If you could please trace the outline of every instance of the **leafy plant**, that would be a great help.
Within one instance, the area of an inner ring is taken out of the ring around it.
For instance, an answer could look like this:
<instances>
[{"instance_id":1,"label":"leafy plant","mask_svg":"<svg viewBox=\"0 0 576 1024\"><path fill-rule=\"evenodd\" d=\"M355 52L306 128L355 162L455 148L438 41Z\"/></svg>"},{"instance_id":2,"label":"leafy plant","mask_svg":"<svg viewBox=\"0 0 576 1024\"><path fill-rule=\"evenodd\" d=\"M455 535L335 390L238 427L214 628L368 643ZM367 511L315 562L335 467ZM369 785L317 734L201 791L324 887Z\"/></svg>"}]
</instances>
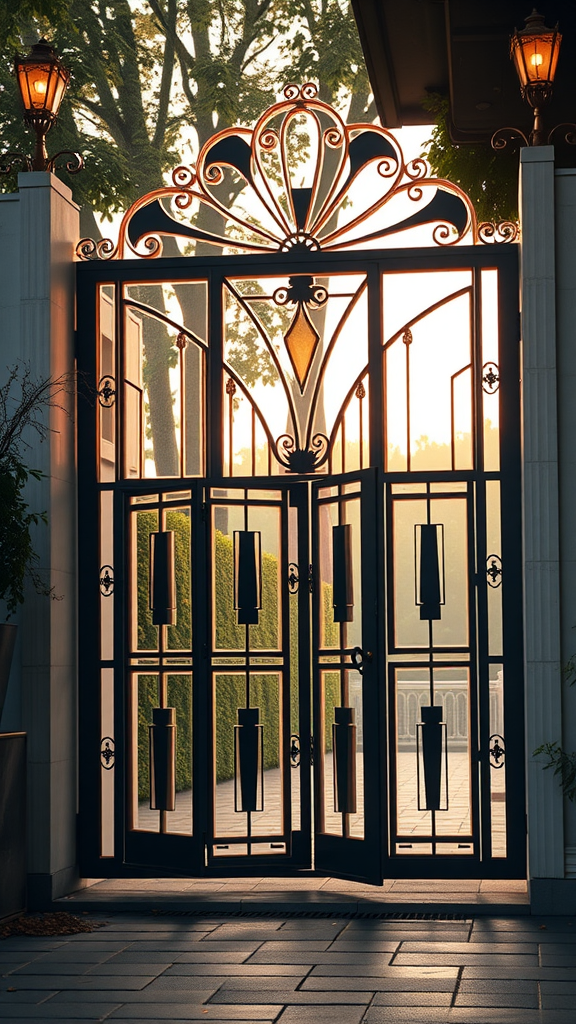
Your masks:
<instances>
[{"instance_id":1,"label":"leafy plant","mask_svg":"<svg viewBox=\"0 0 576 1024\"><path fill-rule=\"evenodd\" d=\"M560 783L564 796L572 802L576 802L576 750L568 754L557 741L542 744L533 751L533 756L545 756L548 762L542 765L544 770L553 769L553 773ZM562 670L563 679L571 686L576 683L576 654L573 654Z\"/></svg>"},{"instance_id":2,"label":"leafy plant","mask_svg":"<svg viewBox=\"0 0 576 1024\"><path fill-rule=\"evenodd\" d=\"M48 434L49 428L41 414L50 407L62 407L57 400L59 395L70 389L69 375L38 380L32 379L29 367L15 365L9 371L8 378L0 388L0 599L5 600L9 619L24 600L24 584L28 576L37 593L53 597L53 591L38 570L38 556L33 547L32 528L42 522L47 523L46 513L33 511L29 507L23 492L30 477L40 480L43 475L39 470L29 468L24 459L24 451L32 447L25 435L29 429L43 441Z\"/></svg>"},{"instance_id":3,"label":"leafy plant","mask_svg":"<svg viewBox=\"0 0 576 1024\"><path fill-rule=\"evenodd\" d=\"M434 93L427 98L425 105L435 122L431 137L426 144L425 156L434 174L446 179L459 186L472 200L479 221L516 221L518 217L518 171L519 157L517 151L507 150L496 152L489 144L461 145L455 144L450 137L448 98Z\"/></svg>"},{"instance_id":4,"label":"leafy plant","mask_svg":"<svg viewBox=\"0 0 576 1024\"><path fill-rule=\"evenodd\" d=\"M549 742L541 745L534 752L534 756L542 755L548 758L547 763L543 765L543 770L553 769L553 774L558 777L564 796L576 803L576 752L568 753L564 751L558 742Z\"/></svg>"}]
</instances>

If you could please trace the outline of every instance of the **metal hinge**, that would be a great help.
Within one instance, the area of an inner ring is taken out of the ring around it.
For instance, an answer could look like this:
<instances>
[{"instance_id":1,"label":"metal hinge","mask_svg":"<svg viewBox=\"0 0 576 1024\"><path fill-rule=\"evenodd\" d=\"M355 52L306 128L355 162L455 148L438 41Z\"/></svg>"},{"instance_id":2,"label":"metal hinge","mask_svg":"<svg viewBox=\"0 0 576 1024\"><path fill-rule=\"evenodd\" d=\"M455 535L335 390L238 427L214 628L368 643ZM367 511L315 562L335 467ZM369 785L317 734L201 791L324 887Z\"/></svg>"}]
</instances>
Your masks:
<instances>
[{"instance_id":1,"label":"metal hinge","mask_svg":"<svg viewBox=\"0 0 576 1024\"><path fill-rule=\"evenodd\" d=\"M310 765L314 765L314 737L312 734L310 737Z\"/></svg>"},{"instance_id":2,"label":"metal hinge","mask_svg":"<svg viewBox=\"0 0 576 1024\"><path fill-rule=\"evenodd\" d=\"M201 517L203 523L207 522L207 506L206 502L202 502L201 507Z\"/></svg>"}]
</instances>

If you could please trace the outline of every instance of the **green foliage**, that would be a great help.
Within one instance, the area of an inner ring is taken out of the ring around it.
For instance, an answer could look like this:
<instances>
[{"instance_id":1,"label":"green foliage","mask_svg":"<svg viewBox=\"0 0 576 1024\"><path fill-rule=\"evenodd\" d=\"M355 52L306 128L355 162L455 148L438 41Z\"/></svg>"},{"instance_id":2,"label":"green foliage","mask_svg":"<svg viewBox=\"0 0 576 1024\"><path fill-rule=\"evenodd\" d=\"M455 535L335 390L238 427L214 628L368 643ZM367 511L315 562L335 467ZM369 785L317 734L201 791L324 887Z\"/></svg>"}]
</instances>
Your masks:
<instances>
[{"instance_id":1,"label":"green foliage","mask_svg":"<svg viewBox=\"0 0 576 1024\"><path fill-rule=\"evenodd\" d=\"M553 769L553 773L558 779L565 797L576 803L576 752L566 753L557 742L549 742L541 745L534 752L534 756L545 756L548 762L543 765L543 770Z\"/></svg>"},{"instance_id":2,"label":"green foliage","mask_svg":"<svg viewBox=\"0 0 576 1024\"><path fill-rule=\"evenodd\" d=\"M41 522L47 522L45 512L30 511L24 492L29 478L40 480L43 474L26 466L24 451L32 446L25 433L32 431L42 440L48 435L48 428L41 415L48 409L60 406L56 398L70 388L71 382L67 376L34 381L28 367L15 365L9 372L7 380L0 388L0 598L6 602L9 619L24 600L25 578L30 579L37 593L47 596L52 594L52 590L44 580L37 567L38 557L34 549L32 529Z\"/></svg>"},{"instance_id":3,"label":"green foliage","mask_svg":"<svg viewBox=\"0 0 576 1024\"><path fill-rule=\"evenodd\" d=\"M435 175L446 179L462 188L472 201L479 221L516 221L518 217L518 153L507 149L497 152L487 143L483 145L457 145L451 141L449 129L449 111L448 98L432 93L425 105L435 120L435 127L424 154L430 164Z\"/></svg>"},{"instance_id":4,"label":"green foliage","mask_svg":"<svg viewBox=\"0 0 576 1024\"><path fill-rule=\"evenodd\" d=\"M44 586L35 569L38 557L34 550L30 528L41 522L47 523L46 514L30 512L23 494L23 490L30 476L40 480L42 473L28 469L22 464L13 459L9 464L0 465L0 599L5 600L9 619L24 600L24 584L26 576L30 575L37 584L37 590L45 594L50 594L50 588Z\"/></svg>"},{"instance_id":5,"label":"green foliage","mask_svg":"<svg viewBox=\"0 0 576 1024\"><path fill-rule=\"evenodd\" d=\"M543 756L547 758L547 762L542 766L544 770L553 769L553 775L557 777L565 797L576 803L576 750L568 754L557 741L544 743L533 751L533 756ZM570 657L562 671L563 680L571 686L576 685L576 653Z\"/></svg>"}]
</instances>

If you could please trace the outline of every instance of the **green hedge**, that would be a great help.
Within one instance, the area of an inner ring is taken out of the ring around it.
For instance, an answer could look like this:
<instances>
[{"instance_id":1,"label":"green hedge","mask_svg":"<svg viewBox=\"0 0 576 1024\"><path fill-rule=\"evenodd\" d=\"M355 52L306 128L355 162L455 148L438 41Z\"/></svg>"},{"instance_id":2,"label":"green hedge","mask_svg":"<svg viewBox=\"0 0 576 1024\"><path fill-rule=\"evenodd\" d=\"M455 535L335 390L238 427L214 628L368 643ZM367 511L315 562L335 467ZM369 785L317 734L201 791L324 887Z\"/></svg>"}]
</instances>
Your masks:
<instances>
[{"instance_id":1,"label":"green hedge","mask_svg":"<svg viewBox=\"0 0 576 1024\"><path fill-rule=\"evenodd\" d=\"M234 774L234 731L238 708L245 706L245 678L231 665L216 674L215 726L217 762L217 783L232 778ZM237 624L233 604L233 538L215 530L215 628L217 649L232 651L244 647L245 627ZM191 644L190 571L190 517L183 511L167 512L166 529L174 530L178 619L176 625L168 627L168 646L175 651L189 649ZM142 651L156 649L158 628L152 624L152 614L149 608L149 535L158 529L158 517L156 512L139 512L137 531L138 587L138 649ZM177 738L176 788L178 792L191 787L192 693L188 675L170 675L168 679L168 704L176 709ZM260 722L264 728L264 769L271 769L279 766L279 675L261 672L250 676L250 704L260 708ZM252 652L275 650L279 647L278 601L278 563L275 554L262 552L262 606L258 625L249 627ZM159 702L157 676L139 675L138 694L138 793L141 801L149 797L149 769L148 727L152 721L152 710ZM297 598L290 598L291 676L290 680L291 730L298 732ZM332 587L323 583L322 601L326 642L338 643L338 626L333 622ZM325 696L327 708L339 703L339 673L328 673L325 678ZM331 724L332 715L328 714L325 729L325 749L330 750L332 745Z\"/></svg>"}]
</instances>

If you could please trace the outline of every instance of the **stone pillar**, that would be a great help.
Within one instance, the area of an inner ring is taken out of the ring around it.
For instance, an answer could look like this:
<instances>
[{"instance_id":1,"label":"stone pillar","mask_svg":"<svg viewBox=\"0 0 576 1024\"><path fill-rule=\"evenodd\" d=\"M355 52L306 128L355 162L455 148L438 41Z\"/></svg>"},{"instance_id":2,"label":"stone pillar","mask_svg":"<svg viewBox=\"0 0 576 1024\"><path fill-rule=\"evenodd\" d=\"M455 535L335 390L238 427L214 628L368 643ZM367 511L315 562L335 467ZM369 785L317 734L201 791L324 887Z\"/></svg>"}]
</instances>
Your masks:
<instances>
[{"instance_id":1,"label":"stone pillar","mask_svg":"<svg viewBox=\"0 0 576 1024\"><path fill-rule=\"evenodd\" d=\"M562 721L561 692L559 524L556 333L554 148L547 147L524 148L521 153L520 196L522 243L523 440L524 451L525 663L529 874L533 912L555 912L550 902L557 889L550 880L564 878L563 798L556 778L535 761L531 754L540 743L561 738Z\"/></svg>"},{"instance_id":2,"label":"stone pillar","mask_svg":"<svg viewBox=\"0 0 576 1024\"><path fill-rule=\"evenodd\" d=\"M555 176L556 222L556 292L557 314L558 393L560 524L560 575L561 597L562 664L566 665L576 657L576 533L574 526L576 511L576 406L574 399L576 392L576 347L574 343L574 326L576 322L576 169L557 169ZM569 752L576 751L576 685L570 685L570 679L563 679L563 700L562 747ZM576 879L576 804L565 800L564 811L565 841L565 878ZM576 891L576 880L570 883Z\"/></svg>"},{"instance_id":3,"label":"stone pillar","mask_svg":"<svg viewBox=\"0 0 576 1024\"><path fill-rule=\"evenodd\" d=\"M30 450L28 464L46 474L40 481L31 480L27 494L31 509L47 512L48 525L39 524L34 539L40 559L39 566L54 589L54 599L39 596L29 586L20 616L22 728L28 733L28 906L41 906L72 888L76 877L76 691L77 687L76 634L76 473L74 421L74 389L57 399L62 408L52 408L47 415L50 429L47 439ZM29 364L33 378L57 377L74 371L74 247L79 235L79 208L72 202L70 189L51 173L33 172L19 175L20 237L20 358Z\"/></svg>"}]
</instances>

